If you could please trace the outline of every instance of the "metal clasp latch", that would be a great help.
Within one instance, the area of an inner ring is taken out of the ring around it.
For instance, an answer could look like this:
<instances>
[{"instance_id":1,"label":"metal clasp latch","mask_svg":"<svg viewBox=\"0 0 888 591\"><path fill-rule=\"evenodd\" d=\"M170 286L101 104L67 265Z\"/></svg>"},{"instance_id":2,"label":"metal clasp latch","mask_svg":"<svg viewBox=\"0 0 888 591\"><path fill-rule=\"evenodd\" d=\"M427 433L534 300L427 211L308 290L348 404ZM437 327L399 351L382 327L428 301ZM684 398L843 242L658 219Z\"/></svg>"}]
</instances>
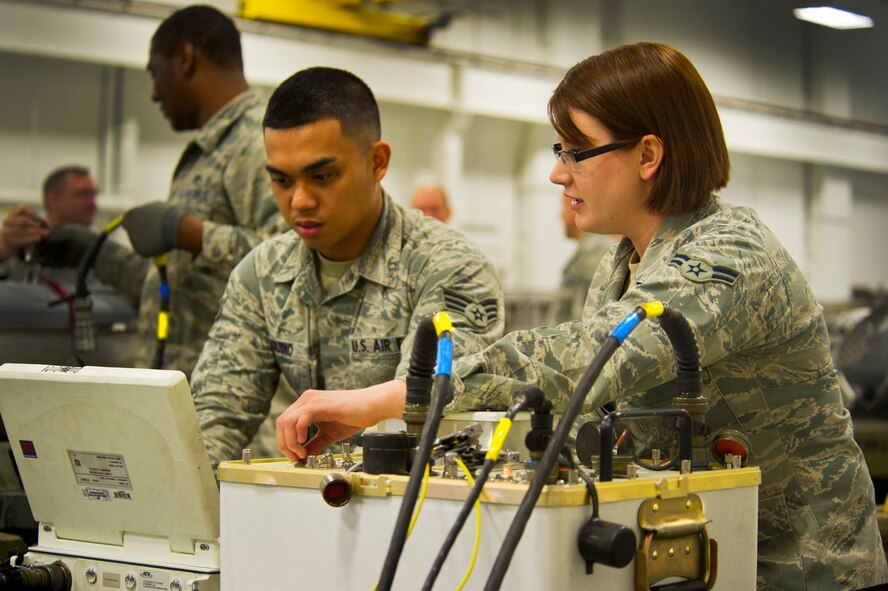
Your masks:
<instances>
[{"instance_id":1,"label":"metal clasp latch","mask_svg":"<svg viewBox=\"0 0 888 591\"><path fill-rule=\"evenodd\" d=\"M636 552L636 591L649 591L651 585L673 577L704 582L710 591L714 586L717 572L717 543L708 536L705 525L710 521L704 518L702 500L695 494L676 495L668 493L642 502L638 511L638 523L644 535L640 548Z\"/></svg>"}]
</instances>

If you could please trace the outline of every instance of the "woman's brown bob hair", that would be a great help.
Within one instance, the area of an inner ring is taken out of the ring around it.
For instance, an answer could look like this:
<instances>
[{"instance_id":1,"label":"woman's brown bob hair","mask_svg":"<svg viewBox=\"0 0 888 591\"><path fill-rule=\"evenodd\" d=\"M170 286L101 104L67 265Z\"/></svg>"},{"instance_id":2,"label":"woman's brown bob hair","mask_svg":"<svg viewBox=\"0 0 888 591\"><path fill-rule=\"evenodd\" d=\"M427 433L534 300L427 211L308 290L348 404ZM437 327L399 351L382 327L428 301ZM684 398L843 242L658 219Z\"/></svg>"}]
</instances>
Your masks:
<instances>
[{"instance_id":1,"label":"woman's brown bob hair","mask_svg":"<svg viewBox=\"0 0 888 591\"><path fill-rule=\"evenodd\" d=\"M589 140L577 127L569 114L572 109L584 112L596 119L613 134L615 141L639 139L646 134L654 134L664 145L664 157L646 206L649 211L666 215L681 213L697 208L714 192L726 186L730 171L729 157L719 117L711 94L694 66L682 53L666 45L655 43L637 43L621 46L583 60L571 68L557 87L548 104L549 118L558 135L577 149L589 147Z\"/></svg>"}]
</instances>

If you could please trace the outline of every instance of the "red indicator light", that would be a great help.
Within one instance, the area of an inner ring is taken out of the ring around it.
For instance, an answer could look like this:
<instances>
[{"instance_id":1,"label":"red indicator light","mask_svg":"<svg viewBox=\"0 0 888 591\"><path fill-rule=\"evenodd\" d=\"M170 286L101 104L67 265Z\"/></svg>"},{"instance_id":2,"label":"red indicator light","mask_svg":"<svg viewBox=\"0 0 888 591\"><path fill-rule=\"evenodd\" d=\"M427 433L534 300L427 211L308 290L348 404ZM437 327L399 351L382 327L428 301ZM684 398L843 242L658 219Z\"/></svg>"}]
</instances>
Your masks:
<instances>
[{"instance_id":1,"label":"red indicator light","mask_svg":"<svg viewBox=\"0 0 888 591\"><path fill-rule=\"evenodd\" d=\"M333 507L339 507L343 506L349 502L351 497L351 486L345 477L341 474L333 473L324 477L319 486L320 491L323 499L327 504Z\"/></svg>"}]
</instances>

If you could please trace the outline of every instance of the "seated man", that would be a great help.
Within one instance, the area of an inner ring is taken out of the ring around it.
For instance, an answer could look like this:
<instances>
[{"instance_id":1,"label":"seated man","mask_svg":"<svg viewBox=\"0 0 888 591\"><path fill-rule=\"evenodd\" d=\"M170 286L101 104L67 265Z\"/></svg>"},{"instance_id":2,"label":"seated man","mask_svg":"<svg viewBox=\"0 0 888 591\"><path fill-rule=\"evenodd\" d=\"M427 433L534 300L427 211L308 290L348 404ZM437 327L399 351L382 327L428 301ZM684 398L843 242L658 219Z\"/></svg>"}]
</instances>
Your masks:
<instances>
[{"instance_id":1,"label":"seated man","mask_svg":"<svg viewBox=\"0 0 888 591\"><path fill-rule=\"evenodd\" d=\"M332 68L311 68L294 74L272 93L263 122L269 176L280 212L293 231L261 243L234 269L208 339L193 374L192 387L198 415L213 464L237 457L269 416L270 404L282 376L298 395L307 389L355 389L406 375L415 330L424 317L445 309L453 321L457 355L478 351L501 336L503 329L501 281L489 260L460 234L394 202L380 186L390 164L391 146L382 140L378 106L371 90L353 74ZM273 419L268 421L269 432L274 433Z\"/></svg>"},{"instance_id":2,"label":"seated man","mask_svg":"<svg viewBox=\"0 0 888 591\"><path fill-rule=\"evenodd\" d=\"M97 210L96 201L98 190L95 181L86 167L73 165L58 168L49 173L43 184L43 201L46 217L42 217L26 204L21 204L12 210L5 216L0 234L0 260L7 268L7 272L0 274L15 279L25 279L26 267L13 262L19 258L24 258L26 263L30 263L29 251L36 244L43 240L49 233L50 227L63 224L77 224L87 227L92 225L95 219ZM72 280L74 274L70 273Z\"/></svg>"}]
</instances>

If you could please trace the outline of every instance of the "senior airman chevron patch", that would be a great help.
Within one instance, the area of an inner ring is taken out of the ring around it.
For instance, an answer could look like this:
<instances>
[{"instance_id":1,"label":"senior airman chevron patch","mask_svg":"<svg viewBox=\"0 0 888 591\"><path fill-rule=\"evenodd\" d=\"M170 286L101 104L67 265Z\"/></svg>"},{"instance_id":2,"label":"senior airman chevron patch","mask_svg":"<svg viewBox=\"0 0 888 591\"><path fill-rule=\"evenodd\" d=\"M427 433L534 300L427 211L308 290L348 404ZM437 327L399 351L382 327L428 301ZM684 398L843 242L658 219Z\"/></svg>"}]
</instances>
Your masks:
<instances>
[{"instance_id":1,"label":"senior airman chevron patch","mask_svg":"<svg viewBox=\"0 0 888 591\"><path fill-rule=\"evenodd\" d=\"M498 307L497 300L493 298L485 299L477 302L462 294L454 290L443 288L445 309L465 316L468 321L479 327L485 327L490 323L496 320L498 316Z\"/></svg>"},{"instance_id":2,"label":"senior airman chevron patch","mask_svg":"<svg viewBox=\"0 0 888 591\"><path fill-rule=\"evenodd\" d=\"M694 259L683 254L674 255L669 264L678 268L682 276L692 281L703 283L703 282L716 281L724 283L728 285L733 285L736 280L740 275L739 271L723 265L711 265L699 259Z\"/></svg>"}]
</instances>

